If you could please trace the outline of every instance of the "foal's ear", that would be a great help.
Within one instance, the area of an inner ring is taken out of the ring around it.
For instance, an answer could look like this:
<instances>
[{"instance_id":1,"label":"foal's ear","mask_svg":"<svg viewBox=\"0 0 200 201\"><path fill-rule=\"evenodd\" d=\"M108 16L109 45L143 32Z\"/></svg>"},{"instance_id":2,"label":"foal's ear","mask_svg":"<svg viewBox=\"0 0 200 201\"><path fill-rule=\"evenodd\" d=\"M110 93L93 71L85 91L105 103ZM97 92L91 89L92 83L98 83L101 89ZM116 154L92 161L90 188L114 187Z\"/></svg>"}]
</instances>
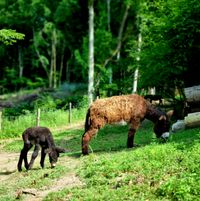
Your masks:
<instances>
[{"instance_id":1,"label":"foal's ear","mask_svg":"<svg viewBox=\"0 0 200 201\"><path fill-rule=\"evenodd\" d=\"M56 151L59 153L65 153L66 151L64 148L56 147Z\"/></svg>"},{"instance_id":2,"label":"foal's ear","mask_svg":"<svg viewBox=\"0 0 200 201\"><path fill-rule=\"evenodd\" d=\"M170 110L166 113L169 119L171 119L172 115L173 117L174 111L175 110Z\"/></svg>"},{"instance_id":3,"label":"foal's ear","mask_svg":"<svg viewBox=\"0 0 200 201\"><path fill-rule=\"evenodd\" d=\"M165 115L161 115L159 119L159 121L166 120L166 116Z\"/></svg>"}]
</instances>

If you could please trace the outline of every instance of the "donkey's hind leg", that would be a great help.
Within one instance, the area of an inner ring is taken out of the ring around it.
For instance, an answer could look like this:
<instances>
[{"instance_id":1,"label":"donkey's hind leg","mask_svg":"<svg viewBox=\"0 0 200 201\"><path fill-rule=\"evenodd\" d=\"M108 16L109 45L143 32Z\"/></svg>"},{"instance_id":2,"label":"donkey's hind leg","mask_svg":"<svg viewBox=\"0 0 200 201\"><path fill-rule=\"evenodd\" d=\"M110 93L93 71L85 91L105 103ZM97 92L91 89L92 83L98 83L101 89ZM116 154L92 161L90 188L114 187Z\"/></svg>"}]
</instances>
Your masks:
<instances>
[{"instance_id":1,"label":"donkey's hind leg","mask_svg":"<svg viewBox=\"0 0 200 201\"><path fill-rule=\"evenodd\" d=\"M89 154L88 149L89 143L93 136L95 136L95 135L98 131L98 129L97 128L93 128L91 129L90 129L86 132L83 134L82 139L82 153L83 155L87 155Z\"/></svg>"},{"instance_id":2,"label":"donkey's hind leg","mask_svg":"<svg viewBox=\"0 0 200 201\"><path fill-rule=\"evenodd\" d=\"M24 143L24 146L22 150L21 151L17 167L18 167L18 171L22 171L22 163L24 159L24 164L26 169L28 169L28 165L27 156L28 151L31 149L32 145L33 144L30 144Z\"/></svg>"}]
</instances>

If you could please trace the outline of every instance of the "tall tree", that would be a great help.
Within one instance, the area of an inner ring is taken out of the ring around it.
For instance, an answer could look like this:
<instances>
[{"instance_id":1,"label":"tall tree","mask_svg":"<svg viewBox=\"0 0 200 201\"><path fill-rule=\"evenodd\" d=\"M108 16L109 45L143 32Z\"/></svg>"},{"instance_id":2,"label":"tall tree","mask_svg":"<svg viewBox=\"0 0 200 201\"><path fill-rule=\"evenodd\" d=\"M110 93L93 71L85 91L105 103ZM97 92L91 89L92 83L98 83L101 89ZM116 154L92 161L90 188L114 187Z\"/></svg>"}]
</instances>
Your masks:
<instances>
[{"instance_id":1,"label":"tall tree","mask_svg":"<svg viewBox=\"0 0 200 201\"><path fill-rule=\"evenodd\" d=\"M93 101L94 95L94 6L93 8L94 3L93 0L89 0L88 8L89 10L89 57L89 61L88 80L88 97L89 103L90 105Z\"/></svg>"},{"instance_id":2,"label":"tall tree","mask_svg":"<svg viewBox=\"0 0 200 201\"><path fill-rule=\"evenodd\" d=\"M138 91L138 86L137 88L138 84L139 74L140 58L141 48L142 40L142 36L140 32L139 31L138 38L138 54L136 58L137 64L137 68L135 69L133 83L133 93L137 93Z\"/></svg>"}]
</instances>

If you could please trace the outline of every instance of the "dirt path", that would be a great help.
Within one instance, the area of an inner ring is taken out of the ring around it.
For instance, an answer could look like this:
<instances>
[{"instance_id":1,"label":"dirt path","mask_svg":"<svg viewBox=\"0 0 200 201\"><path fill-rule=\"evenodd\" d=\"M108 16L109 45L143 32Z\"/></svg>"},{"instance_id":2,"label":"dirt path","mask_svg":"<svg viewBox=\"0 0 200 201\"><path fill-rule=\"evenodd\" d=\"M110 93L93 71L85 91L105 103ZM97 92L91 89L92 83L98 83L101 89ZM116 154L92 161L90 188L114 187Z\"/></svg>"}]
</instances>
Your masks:
<instances>
[{"instance_id":1,"label":"dirt path","mask_svg":"<svg viewBox=\"0 0 200 201\"><path fill-rule=\"evenodd\" d=\"M40 201L51 192L56 192L64 188L71 188L75 186L79 186L83 185L83 184L77 176L76 177L75 171L80 162L80 158L70 157L66 155L62 157L59 157L58 163L62 164L62 166L66 166L67 172L63 177L56 180L51 180L54 182L51 185L42 187L42 189L32 188L22 189L15 191L13 188L12 193L14 193L15 198L23 198L23 200L28 201ZM18 173L17 168L17 164L19 157L19 153L13 153L2 151L5 144L11 143L12 141L17 139L7 139L5 140L1 140L0 143L0 190L7 184L9 185L9 189L12 186L16 186L16 181L21 178L20 177L20 173ZM74 128L81 128L83 127L83 123L81 122L77 124L72 124L65 127L62 127L58 129L53 129L52 128L53 132L58 132ZM35 160L34 166L38 166L39 168L40 155ZM30 159L32 153L31 151L27 154L29 154L28 158ZM0 198L1 196L1 190L0 192ZM48 160L47 158L46 161Z\"/></svg>"},{"instance_id":2,"label":"dirt path","mask_svg":"<svg viewBox=\"0 0 200 201\"><path fill-rule=\"evenodd\" d=\"M79 186L83 185L79 178L75 175L74 170L77 166L79 163L80 162L76 159L73 159L69 157L63 157L59 162L63 164L65 164L65 166L69 167L69 170L67 174L63 177L54 182L54 184L53 185L49 187L45 187L45 188L41 190L35 189L26 189L23 191L27 193L26 196L25 201L30 201L31 199L35 201L40 201L51 192L56 192L63 189L64 188L71 188L75 186Z\"/></svg>"},{"instance_id":3,"label":"dirt path","mask_svg":"<svg viewBox=\"0 0 200 201\"><path fill-rule=\"evenodd\" d=\"M75 171L74 171L79 164L80 162L78 158L74 158L66 156L59 158L59 163L60 163L65 166L68 167L68 171L66 175L59 179L55 181L54 181L53 185L45 186L42 190L34 189L36 188L26 189L20 190L16 192L16 198L20 198L23 194L23 200L28 201L32 200L35 201L41 201L48 193L52 192L56 192L64 188L71 188L75 186L79 186L83 185L79 178L75 175ZM17 170L17 163L19 155L19 153L0 153L0 183L2 183L5 181L9 181L10 179L11 183L15 174L16 176ZM37 157L35 163L39 163L40 157Z\"/></svg>"}]
</instances>

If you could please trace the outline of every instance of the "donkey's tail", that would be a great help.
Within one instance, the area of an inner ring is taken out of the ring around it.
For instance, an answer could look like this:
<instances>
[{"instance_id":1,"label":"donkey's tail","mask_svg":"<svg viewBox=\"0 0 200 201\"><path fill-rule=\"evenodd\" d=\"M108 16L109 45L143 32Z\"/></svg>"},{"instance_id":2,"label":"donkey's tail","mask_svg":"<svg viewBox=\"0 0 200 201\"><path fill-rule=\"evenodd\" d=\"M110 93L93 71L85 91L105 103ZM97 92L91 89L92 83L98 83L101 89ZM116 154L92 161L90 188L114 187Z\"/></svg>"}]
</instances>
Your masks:
<instances>
[{"instance_id":1,"label":"donkey's tail","mask_svg":"<svg viewBox=\"0 0 200 201\"><path fill-rule=\"evenodd\" d=\"M90 113L90 108L89 108L86 115L85 124L85 131L86 133L89 129L91 124Z\"/></svg>"}]
</instances>

